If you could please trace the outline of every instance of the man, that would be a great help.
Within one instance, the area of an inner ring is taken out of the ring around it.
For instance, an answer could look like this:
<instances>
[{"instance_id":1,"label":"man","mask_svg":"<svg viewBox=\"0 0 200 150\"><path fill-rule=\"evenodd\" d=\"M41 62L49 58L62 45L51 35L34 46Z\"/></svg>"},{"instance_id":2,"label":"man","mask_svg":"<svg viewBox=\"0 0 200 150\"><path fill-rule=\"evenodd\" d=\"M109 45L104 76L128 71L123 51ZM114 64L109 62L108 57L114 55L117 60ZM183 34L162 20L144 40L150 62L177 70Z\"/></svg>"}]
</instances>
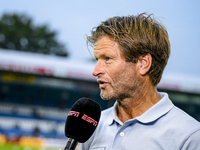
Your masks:
<instances>
[{"instance_id":1,"label":"man","mask_svg":"<svg viewBox=\"0 0 200 150\"><path fill-rule=\"evenodd\" d=\"M90 139L79 146L81 150L147 150L195 150L200 149L200 123L173 105L166 93L161 93L157 92L156 86L159 82L169 57L170 51L170 45L166 29L150 15L144 14L140 14L136 16L114 17L103 22L93 31L91 36L88 37L88 42L94 44L94 57L96 58L97 62L93 72L94 76L98 77L97 81L101 90L101 96L103 100L116 99L116 102L113 107L103 111L101 117L98 127Z\"/></svg>"}]
</instances>

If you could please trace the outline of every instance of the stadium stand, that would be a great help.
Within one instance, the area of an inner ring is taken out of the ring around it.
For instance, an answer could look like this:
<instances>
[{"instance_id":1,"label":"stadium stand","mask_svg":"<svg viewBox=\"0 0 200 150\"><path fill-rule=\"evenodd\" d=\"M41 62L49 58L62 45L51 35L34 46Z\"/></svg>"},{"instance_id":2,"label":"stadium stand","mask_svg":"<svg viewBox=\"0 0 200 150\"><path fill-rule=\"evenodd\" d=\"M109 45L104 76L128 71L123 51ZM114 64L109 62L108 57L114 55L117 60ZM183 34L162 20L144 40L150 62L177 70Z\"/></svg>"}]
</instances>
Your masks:
<instances>
[{"instance_id":1,"label":"stadium stand","mask_svg":"<svg viewBox=\"0 0 200 150\"><path fill-rule=\"evenodd\" d=\"M68 114L68 109L64 110L60 110L57 108L50 108L42 106L39 107L35 106L30 106L15 104L2 104L1 102L0 109L0 125L1 129L5 135L9 137L12 136L32 136L39 137L60 138L65 138L64 135L64 127L66 118L66 114ZM33 115L37 112L37 116ZM37 117L40 116L39 118Z\"/></svg>"},{"instance_id":2,"label":"stadium stand","mask_svg":"<svg viewBox=\"0 0 200 150\"><path fill-rule=\"evenodd\" d=\"M95 63L91 62L75 62L70 60L62 59L50 56L38 54L32 54L24 52L20 52L0 49L0 141L18 141L19 138L25 141L30 141L30 138L41 138L45 139L47 145L53 146L53 143L61 145L67 140L64 134L64 128L67 115L71 107L75 102L77 100L82 97L89 97L98 102L101 106L102 110L111 106L114 102L114 100L110 101L102 101L99 95L99 89L95 79L91 74L94 67ZM158 86L158 90L161 91L168 92L170 97L175 104L198 120L200 120L200 79L188 76L171 74L165 73L161 82Z\"/></svg>"}]
</instances>

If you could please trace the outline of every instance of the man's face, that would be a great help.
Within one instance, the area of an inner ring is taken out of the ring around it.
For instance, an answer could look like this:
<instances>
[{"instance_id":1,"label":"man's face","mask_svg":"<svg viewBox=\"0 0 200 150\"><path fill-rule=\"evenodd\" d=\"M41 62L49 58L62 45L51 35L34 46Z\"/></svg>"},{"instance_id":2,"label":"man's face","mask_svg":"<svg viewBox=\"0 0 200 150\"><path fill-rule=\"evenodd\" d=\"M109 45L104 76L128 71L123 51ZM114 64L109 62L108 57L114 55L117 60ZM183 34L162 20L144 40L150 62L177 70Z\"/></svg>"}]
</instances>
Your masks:
<instances>
[{"instance_id":1,"label":"man's face","mask_svg":"<svg viewBox=\"0 0 200 150\"><path fill-rule=\"evenodd\" d=\"M98 77L97 81L101 90L101 95L102 99L121 99L130 97L136 94L136 89L140 84L141 83L139 78L137 77L139 76L137 72L137 63L127 62L125 60L120 51L118 43L105 36L99 39L98 39L94 46L94 56L97 60L97 63L94 69L93 74L93 75Z\"/></svg>"}]
</instances>

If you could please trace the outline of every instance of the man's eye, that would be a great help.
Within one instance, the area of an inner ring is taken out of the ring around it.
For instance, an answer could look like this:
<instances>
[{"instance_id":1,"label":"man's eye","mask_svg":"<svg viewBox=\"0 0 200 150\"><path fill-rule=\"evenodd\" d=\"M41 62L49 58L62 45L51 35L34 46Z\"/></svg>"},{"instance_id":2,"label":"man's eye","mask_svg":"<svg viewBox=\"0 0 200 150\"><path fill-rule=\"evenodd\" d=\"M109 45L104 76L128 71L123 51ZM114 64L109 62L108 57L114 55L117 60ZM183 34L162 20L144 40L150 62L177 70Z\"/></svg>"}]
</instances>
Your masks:
<instances>
[{"instance_id":1,"label":"man's eye","mask_svg":"<svg viewBox=\"0 0 200 150\"><path fill-rule=\"evenodd\" d=\"M106 57L106 60L109 61L110 59L110 57Z\"/></svg>"}]
</instances>

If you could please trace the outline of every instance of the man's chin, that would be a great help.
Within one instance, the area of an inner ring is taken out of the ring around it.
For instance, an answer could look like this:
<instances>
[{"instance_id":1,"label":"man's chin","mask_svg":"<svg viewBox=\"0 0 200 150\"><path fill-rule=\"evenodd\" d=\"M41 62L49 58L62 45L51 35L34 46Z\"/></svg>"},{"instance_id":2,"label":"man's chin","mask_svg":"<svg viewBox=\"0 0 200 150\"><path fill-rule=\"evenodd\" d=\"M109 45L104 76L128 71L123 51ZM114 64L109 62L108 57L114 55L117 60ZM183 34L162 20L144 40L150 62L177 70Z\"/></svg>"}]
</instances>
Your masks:
<instances>
[{"instance_id":1,"label":"man's chin","mask_svg":"<svg viewBox=\"0 0 200 150\"><path fill-rule=\"evenodd\" d=\"M100 95L103 100L111 100L113 98L109 95L105 94L101 92L101 94Z\"/></svg>"}]
</instances>

